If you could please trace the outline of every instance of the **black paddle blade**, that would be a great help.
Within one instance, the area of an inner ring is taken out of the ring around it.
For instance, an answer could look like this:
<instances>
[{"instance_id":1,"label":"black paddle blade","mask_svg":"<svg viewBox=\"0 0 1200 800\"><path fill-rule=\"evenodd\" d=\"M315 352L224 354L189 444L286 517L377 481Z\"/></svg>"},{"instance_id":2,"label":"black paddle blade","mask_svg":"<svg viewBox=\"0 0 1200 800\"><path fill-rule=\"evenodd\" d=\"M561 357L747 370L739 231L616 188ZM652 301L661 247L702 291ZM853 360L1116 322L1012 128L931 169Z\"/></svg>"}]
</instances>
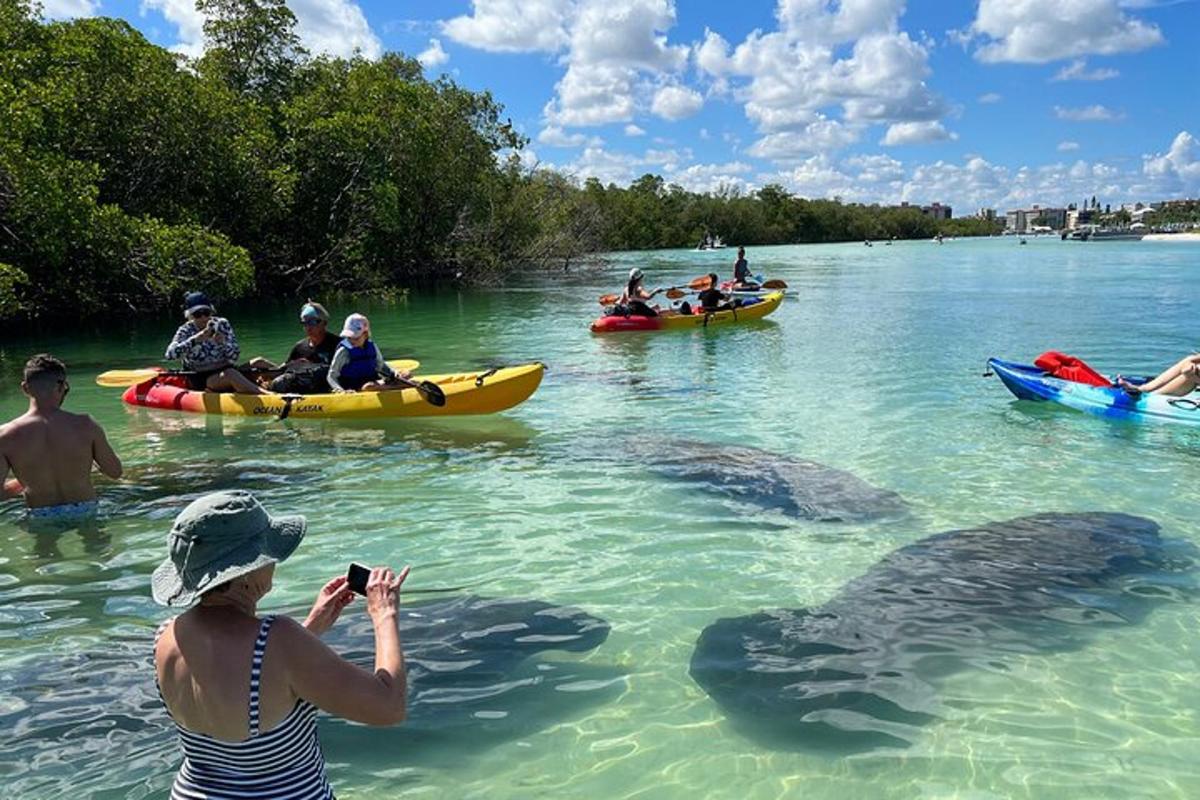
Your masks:
<instances>
[{"instance_id":1,"label":"black paddle blade","mask_svg":"<svg viewBox=\"0 0 1200 800\"><path fill-rule=\"evenodd\" d=\"M440 407L446 405L446 398L442 389L436 384L431 381L422 381L419 385L422 393L430 404Z\"/></svg>"}]
</instances>

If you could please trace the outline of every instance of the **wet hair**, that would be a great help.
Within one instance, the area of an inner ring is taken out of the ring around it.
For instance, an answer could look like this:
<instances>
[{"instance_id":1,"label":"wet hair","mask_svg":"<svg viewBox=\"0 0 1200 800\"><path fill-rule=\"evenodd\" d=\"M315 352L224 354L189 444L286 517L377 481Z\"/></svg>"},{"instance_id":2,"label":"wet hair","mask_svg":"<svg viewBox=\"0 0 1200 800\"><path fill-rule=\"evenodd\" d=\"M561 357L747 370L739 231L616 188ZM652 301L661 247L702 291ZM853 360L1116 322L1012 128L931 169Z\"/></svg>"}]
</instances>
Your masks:
<instances>
[{"instance_id":1,"label":"wet hair","mask_svg":"<svg viewBox=\"0 0 1200 800\"><path fill-rule=\"evenodd\" d=\"M632 295L636 286L640 284L643 280L643 277L640 276L635 278L630 278L628 282L627 281L626 292L627 294Z\"/></svg>"},{"instance_id":2,"label":"wet hair","mask_svg":"<svg viewBox=\"0 0 1200 800\"><path fill-rule=\"evenodd\" d=\"M42 388L48 388L51 384L66 380L66 365L60 360L49 354L43 353L32 356L25 364L23 376L23 381L31 387Z\"/></svg>"},{"instance_id":3,"label":"wet hair","mask_svg":"<svg viewBox=\"0 0 1200 800\"><path fill-rule=\"evenodd\" d=\"M739 247L737 252L739 256L743 256L745 253L745 248L740 246Z\"/></svg>"},{"instance_id":4,"label":"wet hair","mask_svg":"<svg viewBox=\"0 0 1200 800\"><path fill-rule=\"evenodd\" d=\"M709 273L708 277L709 277L711 284L710 288L716 288L719 280L718 274L714 273Z\"/></svg>"}]
</instances>

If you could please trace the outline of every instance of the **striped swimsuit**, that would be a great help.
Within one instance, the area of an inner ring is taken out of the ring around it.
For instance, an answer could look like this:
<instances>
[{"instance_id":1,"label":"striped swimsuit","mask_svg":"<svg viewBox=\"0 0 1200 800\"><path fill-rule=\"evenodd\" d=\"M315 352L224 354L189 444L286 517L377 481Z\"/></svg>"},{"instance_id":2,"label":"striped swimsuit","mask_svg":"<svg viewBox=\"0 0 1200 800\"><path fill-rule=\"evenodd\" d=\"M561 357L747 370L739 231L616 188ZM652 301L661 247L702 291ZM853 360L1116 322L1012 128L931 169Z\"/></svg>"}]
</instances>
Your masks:
<instances>
[{"instance_id":1,"label":"striped swimsuit","mask_svg":"<svg viewBox=\"0 0 1200 800\"><path fill-rule=\"evenodd\" d=\"M247 798L274 798L292 800L333 800L334 796L326 772L325 763L317 735L315 706L301 699L274 729L260 733L259 689L262 663L269 631L275 617L267 616L262 620L254 647L251 673L249 707L249 738L239 742L227 742L187 730L176 723L184 758L170 795L171 800L237 800Z\"/></svg>"}]
</instances>

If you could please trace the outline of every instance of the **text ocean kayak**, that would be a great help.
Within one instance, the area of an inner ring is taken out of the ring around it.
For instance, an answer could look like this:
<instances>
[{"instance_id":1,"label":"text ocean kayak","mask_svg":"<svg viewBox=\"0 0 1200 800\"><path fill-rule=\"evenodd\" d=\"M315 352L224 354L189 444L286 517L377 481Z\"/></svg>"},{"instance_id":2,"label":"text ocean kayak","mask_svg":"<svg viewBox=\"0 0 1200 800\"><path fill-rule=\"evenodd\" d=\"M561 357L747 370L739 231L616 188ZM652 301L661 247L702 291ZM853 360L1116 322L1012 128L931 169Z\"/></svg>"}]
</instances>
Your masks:
<instances>
[{"instance_id":1,"label":"text ocean kayak","mask_svg":"<svg viewBox=\"0 0 1200 800\"><path fill-rule=\"evenodd\" d=\"M158 409L213 414L304 419L359 419L490 414L508 409L526 400L538 387L544 374L544 364L533 363L478 372L414 376L437 384L445 393L446 405L439 407L426 402L416 389L340 394L280 395L244 395L187 390L176 385L167 377L156 378L126 389L123 401L131 405Z\"/></svg>"},{"instance_id":2,"label":"text ocean kayak","mask_svg":"<svg viewBox=\"0 0 1200 800\"><path fill-rule=\"evenodd\" d=\"M1054 377L1038 367L991 358L987 364L1018 399L1055 402L1067 407L1110 418L1157 421L1195 425L1200 425L1200 401L1189 397L1171 397L1153 394L1131 395L1121 388L1095 386ZM1140 380L1130 378L1135 383Z\"/></svg>"},{"instance_id":3,"label":"text ocean kayak","mask_svg":"<svg viewBox=\"0 0 1200 800\"><path fill-rule=\"evenodd\" d=\"M698 310L690 316L673 311L666 311L655 317L629 316L603 316L594 321L591 326L592 333L650 331L703 328L760 319L770 314L777 309L784 296L783 291L776 291L762 297L745 300L743 305L737 309L706 313Z\"/></svg>"}]
</instances>

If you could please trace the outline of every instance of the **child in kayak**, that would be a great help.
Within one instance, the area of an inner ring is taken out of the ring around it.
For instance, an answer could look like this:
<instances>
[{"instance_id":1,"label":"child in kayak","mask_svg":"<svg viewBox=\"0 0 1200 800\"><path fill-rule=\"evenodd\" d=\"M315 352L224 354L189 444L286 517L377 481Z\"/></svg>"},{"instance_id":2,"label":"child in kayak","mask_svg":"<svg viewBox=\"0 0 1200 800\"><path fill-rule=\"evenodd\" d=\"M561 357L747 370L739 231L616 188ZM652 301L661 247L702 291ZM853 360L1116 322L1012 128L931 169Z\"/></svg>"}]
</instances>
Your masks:
<instances>
[{"instance_id":1,"label":"child in kayak","mask_svg":"<svg viewBox=\"0 0 1200 800\"><path fill-rule=\"evenodd\" d=\"M347 317L340 335L341 339L329 368L328 383L335 393L350 393L360 391L383 391L406 388L397 379L409 379L412 375L407 371L397 372L388 365L379 349L371 339L369 321L364 315L355 313Z\"/></svg>"},{"instance_id":2,"label":"child in kayak","mask_svg":"<svg viewBox=\"0 0 1200 800\"><path fill-rule=\"evenodd\" d=\"M711 313L731 308L728 302L730 298L718 289L718 276L714 273L710 273L708 277L710 282L709 288L699 293L698 298L702 308L705 313Z\"/></svg>"}]
</instances>

